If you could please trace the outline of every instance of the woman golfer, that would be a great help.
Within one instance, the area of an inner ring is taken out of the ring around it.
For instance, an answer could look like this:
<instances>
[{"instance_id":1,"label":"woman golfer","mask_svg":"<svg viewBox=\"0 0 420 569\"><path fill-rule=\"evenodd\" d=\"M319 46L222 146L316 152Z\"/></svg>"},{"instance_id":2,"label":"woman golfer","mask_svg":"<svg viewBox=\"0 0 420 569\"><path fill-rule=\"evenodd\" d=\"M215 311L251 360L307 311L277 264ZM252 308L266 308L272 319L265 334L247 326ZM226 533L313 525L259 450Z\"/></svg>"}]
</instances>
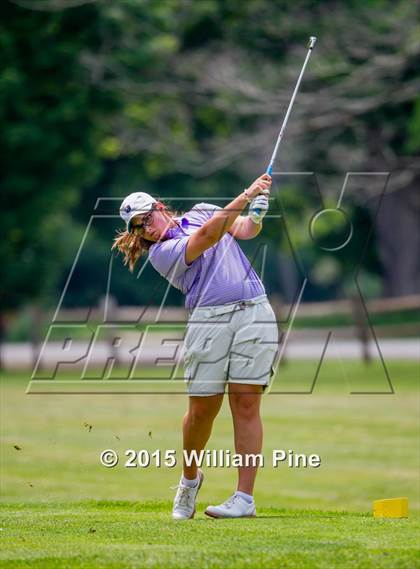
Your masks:
<instances>
[{"instance_id":1,"label":"woman golfer","mask_svg":"<svg viewBox=\"0 0 420 569\"><path fill-rule=\"evenodd\" d=\"M272 181L268 174L263 174L223 209L207 203L200 203L178 218L161 203L144 192L130 194L122 203L120 213L128 228L116 237L113 247L122 252L131 271L142 253L147 249L152 266L173 285L185 294L187 308L190 312L184 345L185 375L189 396L189 407L183 422L183 449L189 455L194 449L198 453L205 448L211 433L213 422L221 406L226 384L233 419L235 452L242 456L261 453L263 435L260 414L261 394L270 381L273 361L277 352L278 332L275 316L266 296L264 286L237 243L237 239L252 239L260 233L263 219L268 209L268 196ZM219 518L251 517L256 515L253 493L257 467L244 461L243 466L238 467L238 490L225 502L217 506L208 506L204 513ZM194 462L189 467L184 463L183 472L174 501L172 518L179 520L194 518L196 497L203 481L203 474ZM248 216L239 215L249 203Z\"/></svg>"}]
</instances>

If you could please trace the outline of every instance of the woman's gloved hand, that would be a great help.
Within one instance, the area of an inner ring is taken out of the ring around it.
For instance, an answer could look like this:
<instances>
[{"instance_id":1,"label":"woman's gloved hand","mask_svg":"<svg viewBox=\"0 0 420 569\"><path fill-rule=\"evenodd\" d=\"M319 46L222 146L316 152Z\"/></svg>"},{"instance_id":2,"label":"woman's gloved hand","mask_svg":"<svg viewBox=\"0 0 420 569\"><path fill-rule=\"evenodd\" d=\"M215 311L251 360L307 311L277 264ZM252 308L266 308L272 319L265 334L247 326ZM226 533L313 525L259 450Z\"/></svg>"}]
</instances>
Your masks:
<instances>
[{"instance_id":1,"label":"woman's gloved hand","mask_svg":"<svg viewBox=\"0 0 420 569\"><path fill-rule=\"evenodd\" d=\"M261 223L268 210L269 206L269 202L268 195L262 194L253 199L250 204L249 207L248 215L254 223L258 224Z\"/></svg>"},{"instance_id":2,"label":"woman's gloved hand","mask_svg":"<svg viewBox=\"0 0 420 569\"><path fill-rule=\"evenodd\" d=\"M249 208L248 215L254 223L259 224L262 220L268 211L270 190L272 183L272 179L269 174L265 173L255 180L244 192L250 203Z\"/></svg>"}]
</instances>

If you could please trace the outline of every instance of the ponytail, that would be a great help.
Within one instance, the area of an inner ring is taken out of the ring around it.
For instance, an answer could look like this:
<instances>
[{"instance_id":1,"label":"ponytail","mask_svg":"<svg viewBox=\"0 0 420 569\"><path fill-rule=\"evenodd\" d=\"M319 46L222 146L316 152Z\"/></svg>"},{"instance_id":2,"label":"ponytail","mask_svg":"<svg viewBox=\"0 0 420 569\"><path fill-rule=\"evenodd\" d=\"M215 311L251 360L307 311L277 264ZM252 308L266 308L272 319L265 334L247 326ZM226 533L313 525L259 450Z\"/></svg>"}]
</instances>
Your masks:
<instances>
[{"instance_id":1,"label":"ponytail","mask_svg":"<svg viewBox=\"0 0 420 569\"><path fill-rule=\"evenodd\" d=\"M125 265L128 264L130 272L133 272L135 264L145 251L149 249L153 242L149 241L138 235L135 229L131 232L126 230L122 231L118 231L113 244L111 250L115 249L124 256L123 260Z\"/></svg>"}]
</instances>

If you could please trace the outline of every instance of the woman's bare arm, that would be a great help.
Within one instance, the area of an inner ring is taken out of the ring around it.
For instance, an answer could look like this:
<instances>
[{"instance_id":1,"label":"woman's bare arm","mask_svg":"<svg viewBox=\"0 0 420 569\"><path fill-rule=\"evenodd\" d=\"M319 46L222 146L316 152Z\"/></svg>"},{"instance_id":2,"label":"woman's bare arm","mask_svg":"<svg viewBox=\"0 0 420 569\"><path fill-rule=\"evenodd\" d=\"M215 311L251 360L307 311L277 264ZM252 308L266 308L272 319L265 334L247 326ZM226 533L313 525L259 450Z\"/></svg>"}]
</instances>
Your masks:
<instances>
[{"instance_id":1,"label":"woman's bare arm","mask_svg":"<svg viewBox=\"0 0 420 569\"><path fill-rule=\"evenodd\" d=\"M264 174L255 180L248 189L243 192L228 204L225 208L216 211L210 220L209 220L196 232L189 238L186 249L186 263L190 264L206 250L216 244L232 227L232 226L247 204L249 200L253 198L260 193L269 191L271 184L271 178L268 174Z\"/></svg>"},{"instance_id":2,"label":"woman's bare arm","mask_svg":"<svg viewBox=\"0 0 420 569\"><path fill-rule=\"evenodd\" d=\"M247 216L238 216L230 228L229 233L233 236L238 239L246 240L251 239L257 236L261 231L262 227L262 223L256 223Z\"/></svg>"}]
</instances>

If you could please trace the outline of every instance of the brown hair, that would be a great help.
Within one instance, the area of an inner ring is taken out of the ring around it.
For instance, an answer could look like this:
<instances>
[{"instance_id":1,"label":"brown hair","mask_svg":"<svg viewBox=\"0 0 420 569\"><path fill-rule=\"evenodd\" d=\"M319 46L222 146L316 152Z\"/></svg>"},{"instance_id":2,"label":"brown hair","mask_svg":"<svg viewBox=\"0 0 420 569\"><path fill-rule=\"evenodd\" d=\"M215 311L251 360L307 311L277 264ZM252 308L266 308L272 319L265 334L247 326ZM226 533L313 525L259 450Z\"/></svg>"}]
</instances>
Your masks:
<instances>
[{"instance_id":1,"label":"brown hair","mask_svg":"<svg viewBox=\"0 0 420 569\"><path fill-rule=\"evenodd\" d=\"M117 235L114 240L111 250L115 249L124 256L124 265L128 264L130 272L133 272L135 265L138 260L155 242L150 241L139 235L139 230L133 227L132 231L122 230L117 230ZM164 211L171 217L173 217L177 214L161 202L157 202L153 207L153 209Z\"/></svg>"}]
</instances>

